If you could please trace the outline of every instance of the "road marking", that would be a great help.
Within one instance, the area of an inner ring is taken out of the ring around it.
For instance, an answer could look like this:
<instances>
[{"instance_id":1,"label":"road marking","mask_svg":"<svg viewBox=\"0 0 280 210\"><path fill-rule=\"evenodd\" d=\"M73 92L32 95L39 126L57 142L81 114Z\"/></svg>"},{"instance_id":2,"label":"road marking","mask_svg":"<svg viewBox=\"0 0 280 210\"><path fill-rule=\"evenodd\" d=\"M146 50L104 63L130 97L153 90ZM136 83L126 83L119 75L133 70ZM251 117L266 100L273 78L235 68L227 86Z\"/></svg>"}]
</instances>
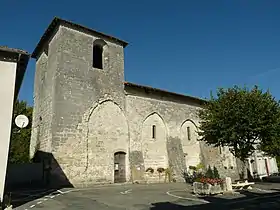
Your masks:
<instances>
[{"instance_id":1,"label":"road marking","mask_svg":"<svg viewBox=\"0 0 280 210\"><path fill-rule=\"evenodd\" d=\"M61 193L59 194L64 194L69 193L74 191L78 191L78 189L75 190L75 189L66 191L57 190L57 192Z\"/></svg>"},{"instance_id":2,"label":"road marking","mask_svg":"<svg viewBox=\"0 0 280 210\"><path fill-rule=\"evenodd\" d=\"M260 199L267 198L280 197L279 193L278 195L270 195L262 196L258 196L254 198L243 199L241 200L234 201L230 201L224 204L227 204L225 205L240 203L251 201L257 200ZM174 190L172 191L165 192L167 193L167 195L180 199L182 199L187 200L200 202L205 203L209 203L211 202L201 199L196 199L184 197L178 196L171 193L172 192L186 192L182 190Z\"/></svg>"},{"instance_id":3,"label":"road marking","mask_svg":"<svg viewBox=\"0 0 280 210\"><path fill-rule=\"evenodd\" d=\"M167 195L177 198L187 200L200 202L205 203L211 203L207 201L202 199L189 198L185 197L178 196L171 193L172 192L185 192L187 191L179 190L172 190L174 191L170 191L166 192Z\"/></svg>"},{"instance_id":4,"label":"road marking","mask_svg":"<svg viewBox=\"0 0 280 210\"><path fill-rule=\"evenodd\" d=\"M125 191L123 192L119 192L122 194L127 194L131 192L133 190L131 189Z\"/></svg>"},{"instance_id":5,"label":"road marking","mask_svg":"<svg viewBox=\"0 0 280 210\"><path fill-rule=\"evenodd\" d=\"M49 201L47 200L52 199L60 195L68 193L72 191L72 190L67 191L63 192L59 190L56 191L60 194L53 195L54 192L52 192L48 195L44 196L43 198L39 198L34 201L38 200L37 201L37 203L32 205L29 207L30 209L35 207L37 205L41 204L45 201ZM31 195L34 196L36 196L37 195L37 196L41 194L45 193L47 192L43 192L35 195ZM20 199L21 202L24 199ZM30 195L27 198L32 196ZM27 210L29 209L24 209Z\"/></svg>"}]
</instances>

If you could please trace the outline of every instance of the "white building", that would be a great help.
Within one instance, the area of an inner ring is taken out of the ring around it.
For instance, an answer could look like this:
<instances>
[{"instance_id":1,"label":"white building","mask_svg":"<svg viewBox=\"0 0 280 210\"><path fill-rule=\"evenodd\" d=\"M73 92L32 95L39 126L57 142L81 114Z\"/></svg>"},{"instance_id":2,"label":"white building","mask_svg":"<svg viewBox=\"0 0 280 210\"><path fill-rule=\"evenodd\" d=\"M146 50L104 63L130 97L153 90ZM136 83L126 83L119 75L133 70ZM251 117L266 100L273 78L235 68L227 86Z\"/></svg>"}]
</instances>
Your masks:
<instances>
[{"instance_id":1,"label":"white building","mask_svg":"<svg viewBox=\"0 0 280 210\"><path fill-rule=\"evenodd\" d=\"M0 150L0 201L3 201L4 187L5 185L6 173L10 141L12 120L13 106L16 99L18 95L19 91L26 69L30 57L27 52L17 49L13 49L1 46L0 47L0 96L1 100L0 117L0 137L1 141Z\"/></svg>"},{"instance_id":2,"label":"white building","mask_svg":"<svg viewBox=\"0 0 280 210\"><path fill-rule=\"evenodd\" d=\"M268 176L274 173L278 173L278 169L276 159L265 155L261 152L256 150L253 155L249 158L248 159L248 168L252 177L256 177L261 178L267 176Z\"/></svg>"}]
</instances>

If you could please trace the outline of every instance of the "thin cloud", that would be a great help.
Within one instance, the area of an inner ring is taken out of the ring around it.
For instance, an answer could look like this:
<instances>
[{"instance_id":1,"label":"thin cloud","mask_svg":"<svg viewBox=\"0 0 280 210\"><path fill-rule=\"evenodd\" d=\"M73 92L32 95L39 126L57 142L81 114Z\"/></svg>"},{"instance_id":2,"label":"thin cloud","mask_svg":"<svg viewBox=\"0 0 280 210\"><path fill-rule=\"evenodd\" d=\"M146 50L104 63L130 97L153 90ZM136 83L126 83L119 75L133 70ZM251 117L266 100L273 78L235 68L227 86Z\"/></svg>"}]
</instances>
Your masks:
<instances>
[{"instance_id":1,"label":"thin cloud","mask_svg":"<svg viewBox=\"0 0 280 210\"><path fill-rule=\"evenodd\" d=\"M266 71L261 72L255 75L249 77L248 80L251 81L265 76L270 75L278 71L280 71L280 67L278 67L276 68L270 69Z\"/></svg>"}]
</instances>

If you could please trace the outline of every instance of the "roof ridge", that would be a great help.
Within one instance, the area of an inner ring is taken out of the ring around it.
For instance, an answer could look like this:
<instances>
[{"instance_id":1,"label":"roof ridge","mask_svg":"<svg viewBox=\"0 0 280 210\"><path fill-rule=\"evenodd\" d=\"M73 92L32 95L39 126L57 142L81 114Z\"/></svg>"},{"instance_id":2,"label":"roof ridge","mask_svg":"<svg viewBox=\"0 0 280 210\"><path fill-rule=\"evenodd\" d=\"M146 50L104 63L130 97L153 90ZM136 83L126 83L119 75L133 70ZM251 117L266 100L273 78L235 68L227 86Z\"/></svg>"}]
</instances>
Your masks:
<instances>
[{"instance_id":1,"label":"roof ridge","mask_svg":"<svg viewBox=\"0 0 280 210\"><path fill-rule=\"evenodd\" d=\"M34 50L32 54L32 58L37 58L38 55L41 51L44 46L45 43L49 40L53 33L59 25L65 25L82 31L86 33L94 35L98 37L106 39L106 38L116 42L125 47L129 44L128 43L122 40L110 35L100 32L90 28L77 23L72 22L74 21L69 21L55 16L45 31L35 49Z\"/></svg>"},{"instance_id":2,"label":"roof ridge","mask_svg":"<svg viewBox=\"0 0 280 210\"><path fill-rule=\"evenodd\" d=\"M193 100L198 101L201 103L209 102L205 99L204 99L197 97L192 96L178 93L174 92L173 92L166 90L161 89L152 87L150 86L142 85L126 81L125 80L124 85L126 85L132 87L141 88L152 91L160 92L160 93L173 95L175 96L182 97L184 98Z\"/></svg>"}]
</instances>

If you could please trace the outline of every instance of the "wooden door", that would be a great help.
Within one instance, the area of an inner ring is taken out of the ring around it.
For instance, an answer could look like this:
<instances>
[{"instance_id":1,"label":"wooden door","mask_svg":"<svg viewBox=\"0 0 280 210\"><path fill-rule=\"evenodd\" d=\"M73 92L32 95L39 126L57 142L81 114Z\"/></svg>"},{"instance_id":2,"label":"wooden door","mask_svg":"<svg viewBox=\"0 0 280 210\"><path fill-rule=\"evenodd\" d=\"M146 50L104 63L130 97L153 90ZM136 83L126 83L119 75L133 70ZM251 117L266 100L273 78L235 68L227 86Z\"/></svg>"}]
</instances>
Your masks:
<instances>
[{"instance_id":1,"label":"wooden door","mask_svg":"<svg viewBox=\"0 0 280 210\"><path fill-rule=\"evenodd\" d=\"M117 183L121 183L126 182L126 176L125 163L126 153L122 152L118 152L114 154L114 182Z\"/></svg>"}]
</instances>

